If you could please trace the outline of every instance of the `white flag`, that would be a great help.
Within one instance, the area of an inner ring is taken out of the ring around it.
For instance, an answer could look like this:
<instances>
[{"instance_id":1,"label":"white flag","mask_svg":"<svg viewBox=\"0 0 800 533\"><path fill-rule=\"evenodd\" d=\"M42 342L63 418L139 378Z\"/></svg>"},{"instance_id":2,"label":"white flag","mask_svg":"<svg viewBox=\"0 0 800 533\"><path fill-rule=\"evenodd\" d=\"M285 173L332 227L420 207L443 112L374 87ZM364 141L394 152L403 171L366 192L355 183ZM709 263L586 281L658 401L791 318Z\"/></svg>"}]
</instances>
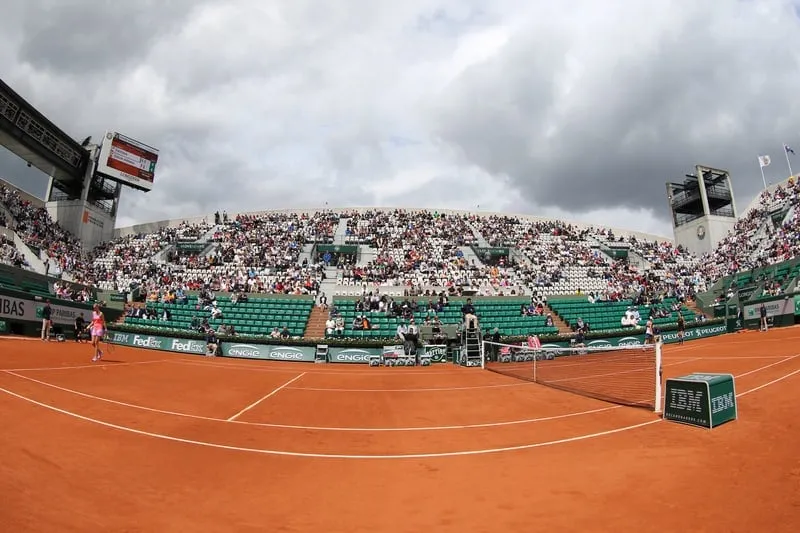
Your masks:
<instances>
[{"instance_id":1,"label":"white flag","mask_svg":"<svg viewBox=\"0 0 800 533\"><path fill-rule=\"evenodd\" d=\"M759 163L761 168L769 166L771 162L770 156L766 155L764 155L758 157Z\"/></svg>"}]
</instances>

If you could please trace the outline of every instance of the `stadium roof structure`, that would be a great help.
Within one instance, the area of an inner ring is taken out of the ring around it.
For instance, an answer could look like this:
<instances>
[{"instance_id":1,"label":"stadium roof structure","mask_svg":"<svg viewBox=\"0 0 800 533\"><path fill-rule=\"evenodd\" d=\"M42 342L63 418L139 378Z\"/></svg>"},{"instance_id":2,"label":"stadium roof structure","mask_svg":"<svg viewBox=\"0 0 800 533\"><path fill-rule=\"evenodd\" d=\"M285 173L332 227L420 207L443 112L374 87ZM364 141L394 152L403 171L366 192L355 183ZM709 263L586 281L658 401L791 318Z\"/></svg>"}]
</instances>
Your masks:
<instances>
[{"instance_id":1,"label":"stadium roof structure","mask_svg":"<svg viewBox=\"0 0 800 533\"><path fill-rule=\"evenodd\" d=\"M68 188L81 183L84 177L89 160L89 153L83 145L71 137L48 119L31 104L17 93L1 79L0 81L0 143L19 157Z\"/></svg>"}]
</instances>

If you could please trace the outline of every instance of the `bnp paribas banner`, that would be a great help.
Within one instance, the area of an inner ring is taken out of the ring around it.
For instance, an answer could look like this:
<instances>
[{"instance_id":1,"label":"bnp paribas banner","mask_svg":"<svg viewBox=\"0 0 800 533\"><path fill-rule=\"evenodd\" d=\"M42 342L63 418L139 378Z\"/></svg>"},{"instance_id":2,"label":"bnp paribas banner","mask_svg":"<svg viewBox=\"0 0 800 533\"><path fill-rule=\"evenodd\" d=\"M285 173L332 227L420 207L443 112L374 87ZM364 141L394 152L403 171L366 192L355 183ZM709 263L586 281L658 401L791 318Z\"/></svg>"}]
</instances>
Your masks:
<instances>
[{"instance_id":1,"label":"bnp paribas banner","mask_svg":"<svg viewBox=\"0 0 800 533\"><path fill-rule=\"evenodd\" d=\"M316 349L312 346L287 346L243 343L223 342L221 346L222 356L229 357L270 360L306 362L314 362Z\"/></svg>"},{"instance_id":2,"label":"bnp paribas banner","mask_svg":"<svg viewBox=\"0 0 800 533\"><path fill-rule=\"evenodd\" d=\"M590 340L585 343L587 347L600 348L606 347L641 346L644 342L644 335L631 335L633 336L616 337ZM684 335L684 341L694 340L711 337L723 334L727 332L727 326L723 323L704 326L701 325L693 327L687 328ZM662 340L664 344L668 344L678 342L678 338L677 331L669 331L661 334ZM547 343L542 345L543 348L566 348L571 345L567 342L558 342L556 343Z\"/></svg>"},{"instance_id":3,"label":"bnp paribas banner","mask_svg":"<svg viewBox=\"0 0 800 533\"><path fill-rule=\"evenodd\" d=\"M202 340L176 338L152 335L148 335L120 332L109 332L108 338L109 342L120 345L157 350L181 353L205 355L207 351L207 344Z\"/></svg>"},{"instance_id":4,"label":"bnp paribas banner","mask_svg":"<svg viewBox=\"0 0 800 533\"><path fill-rule=\"evenodd\" d=\"M44 307L44 302L14 297L4 294L0 294L0 318L12 321L20 321L33 322L42 320L42 310ZM73 325L75 318L82 313L88 322L91 312L89 309L52 304L51 307L51 319L55 324L64 325Z\"/></svg>"}]
</instances>

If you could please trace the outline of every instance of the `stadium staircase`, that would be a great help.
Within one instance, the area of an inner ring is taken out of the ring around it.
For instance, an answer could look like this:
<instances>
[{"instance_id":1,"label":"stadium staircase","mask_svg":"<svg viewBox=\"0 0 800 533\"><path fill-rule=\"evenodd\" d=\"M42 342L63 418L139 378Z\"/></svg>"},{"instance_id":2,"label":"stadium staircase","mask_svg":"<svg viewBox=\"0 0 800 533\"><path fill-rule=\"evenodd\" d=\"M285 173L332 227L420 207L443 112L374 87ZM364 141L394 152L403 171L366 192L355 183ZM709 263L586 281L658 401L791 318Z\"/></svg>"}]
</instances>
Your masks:
<instances>
[{"instance_id":1,"label":"stadium staircase","mask_svg":"<svg viewBox=\"0 0 800 533\"><path fill-rule=\"evenodd\" d=\"M46 270L43 262L39 254L27 245L15 231L13 235L14 244L17 249L23 256L34 272L44 275Z\"/></svg>"},{"instance_id":2,"label":"stadium staircase","mask_svg":"<svg viewBox=\"0 0 800 533\"><path fill-rule=\"evenodd\" d=\"M301 252L298 258L298 263L303 263L303 261L307 261L309 264L313 264L313 259L312 254L315 244L313 243L309 243L303 245Z\"/></svg>"},{"instance_id":3,"label":"stadium staircase","mask_svg":"<svg viewBox=\"0 0 800 533\"><path fill-rule=\"evenodd\" d=\"M552 309L547 305L545 305L545 315L550 314L553 320L553 324L558 330L558 335L569 335L573 333L569 325Z\"/></svg>"},{"instance_id":4,"label":"stadium staircase","mask_svg":"<svg viewBox=\"0 0 800 533\"><path fill-rule=\"evenodd\" d=\"M693 300L689 300L687 299L684 304L684 306L696 316L702 314L706 314L703 310L698 307L696 302Z\"/></svg>"},{"instance_id":5,"label":"stadium staircase","mask_svg":"<svg viewBox=\"0 0 800 533\"><path fill-rule=\"evenodd\" d=\"M476 239L478 247L488 247L490 246L488 242L479 230L471 223L468 224L472 232Z\"/></svg>"},{"instance_id":6,"label":"stadium staircase","mask_svg":"<svg viewBox=\"0 0 800 533\"><path fill-rule=\"evenodd\" d=\"M339 221L338 225L334 233L333 240L333 244L338 245L344 245L346 242L347 231L348 225L347 226L348 218L341 217Z\"/></svg>"},{"instance_id":7,"label":"stadium staircase","mask_svg":"<svg viewBox=\"0 0 800 533\"><path fill-rule=\"evenodd\" d=\"M325 325L328 317L328 313L326 309L315 305L310 314L304 333L304 338L311 339L319 339L325 337L326 329Z\"/></svg>"}]
</instances>

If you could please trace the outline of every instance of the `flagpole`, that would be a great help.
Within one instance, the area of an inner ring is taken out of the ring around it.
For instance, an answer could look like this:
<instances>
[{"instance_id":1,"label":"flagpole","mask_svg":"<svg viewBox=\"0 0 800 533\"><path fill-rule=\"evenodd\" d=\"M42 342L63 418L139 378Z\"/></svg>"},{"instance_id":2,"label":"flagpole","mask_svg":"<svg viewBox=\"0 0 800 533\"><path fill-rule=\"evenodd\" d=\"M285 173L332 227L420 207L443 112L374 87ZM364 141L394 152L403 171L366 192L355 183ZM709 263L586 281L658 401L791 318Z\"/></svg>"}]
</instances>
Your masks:
<instances>
[{"instance_id":1,"label":"flagpole","mask_svg":"<svg viewBox=\"0 0 800 533\"><path fill-rule=\"evenodd\" d=\"M761 172L764 189L765 190L767 189L767 185L765 177L764 168L764 166L760 164L760 170Z\"/></svg>"},{"instance_id":2,"label":"flagpole","mask_svg":"<svg viewBox=\"0 0 800 533\"><path fill-rule=\"evenodd\" d=\"M789 171L789 176L793 176L792 168L791 167L789 155L789 151L788 147L784 144L784 151L786 158L787 164Z\"/></svg>"}]
</instances>

